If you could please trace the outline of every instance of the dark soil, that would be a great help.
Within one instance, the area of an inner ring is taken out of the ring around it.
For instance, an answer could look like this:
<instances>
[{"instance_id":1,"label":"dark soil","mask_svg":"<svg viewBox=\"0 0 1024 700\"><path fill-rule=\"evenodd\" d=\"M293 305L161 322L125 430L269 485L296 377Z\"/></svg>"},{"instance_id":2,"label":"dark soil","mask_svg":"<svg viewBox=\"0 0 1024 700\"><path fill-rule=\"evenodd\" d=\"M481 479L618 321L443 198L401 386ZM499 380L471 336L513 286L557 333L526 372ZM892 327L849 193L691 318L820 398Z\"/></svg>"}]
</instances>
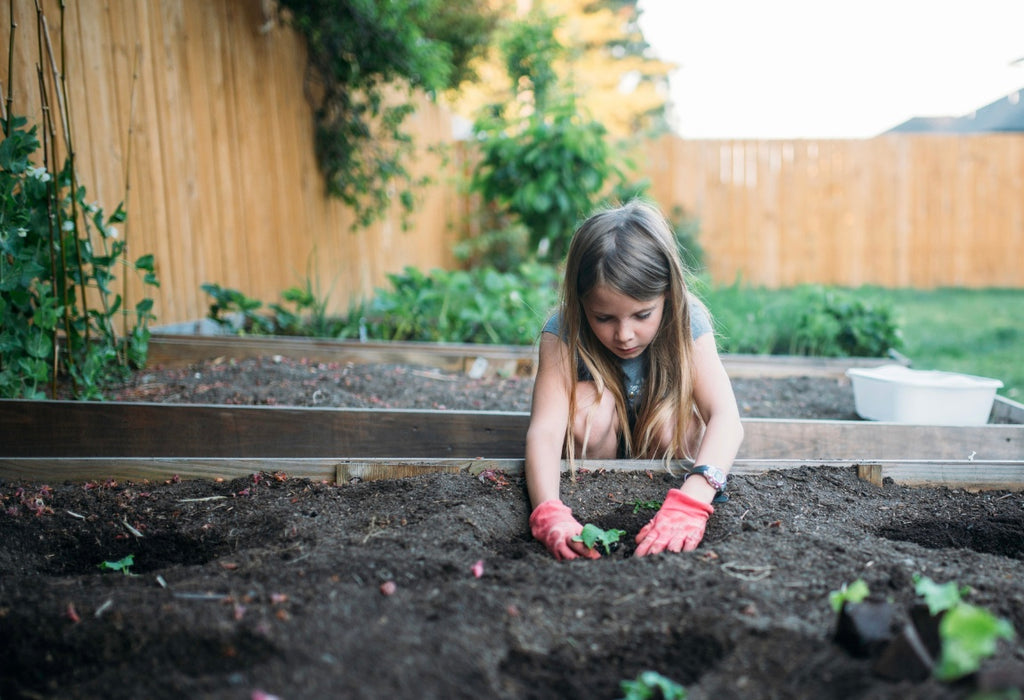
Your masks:
<instances>
[{"instance_id":1,"label":"dark soil","mask_svg":"<svg viewBox=\"0 0 1024 700\"><path fill-rule=\"evenodd\" d=\"M695 552L634 559L632 537L654 513L639 506L660 499L679 478L663 473L584 473L564 482L563 497L581 520L630 533L617 550L597 561L556 562L527 532L528 506L523 479L507 474L427 476L332 486L263 472L236 481L58 484L0 482L0 699L15 698L564 698L621 698L620 682L651 669L687 687L690 698L969 698L980 689L1021 688L1024 656L1019 640L1001 642L980 673L957 683L882 677L872 657L857 657L833 640L838 618L829 605L829 592L859 578L896 609L892 630L908 621L917 574L970 587L967 599L1024 630L1024 494L873 485L858 479L854 469L811 466L732 478L729 499L711 517L705 540ZM185 371L147 370L119 391L121 400L528 410L530 379L470 380L422 368L387 366L332 366L271 359L248 363L209 363ZM852 396L843 381L807 379L734 381L746 416L852 418ZM99 568L133 554L132 576Z\"/></svg>"},{"instance_id":2,"label":"dark soil","mask_svg":"<svg viewBox=\"0 0 1024 700\"><path fill-rule=\"evenodd\" d=\"M280 356L236 361L220 359L184 368L157 368L139 372L113 393L114 400L202 404L315 406L328 407L529 411L533 382L529 376L473 378L428 367L387 364L349 364L309 362ZM851 385L847 378L791 377L783 379L735 378L733 383L742 414L747 417L784 418L857 419Z\"/></svg>"}]
</instances>

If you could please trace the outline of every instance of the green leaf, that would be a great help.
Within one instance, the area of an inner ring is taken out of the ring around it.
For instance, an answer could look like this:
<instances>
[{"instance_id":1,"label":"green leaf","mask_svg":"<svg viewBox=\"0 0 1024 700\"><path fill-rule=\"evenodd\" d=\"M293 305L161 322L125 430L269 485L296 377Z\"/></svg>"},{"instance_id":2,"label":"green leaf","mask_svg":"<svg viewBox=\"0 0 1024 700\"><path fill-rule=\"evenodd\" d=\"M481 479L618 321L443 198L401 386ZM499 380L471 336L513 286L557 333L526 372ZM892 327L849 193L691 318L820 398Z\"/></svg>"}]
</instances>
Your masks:
<instances>
[{"instance_id":1,"label":"green leaf","mask_svg":"<svg viewBox=\"0 0 1024 700\"><path fill-rule=\"evenodd\" d=\"M954 582L948 582L944 584L938 584L927 577L915 576L915 592L924 599L930 613L934 615L952 608L961 602L963 593L967 592L968 588L961 588Z\"/></svg>"},{"instance_id":2,"label":"green leaf","mask_svg":"<svg viewBox=\"0 0 1024 700\"><path fill-rule=\"evenodd\" d=\"M625 680L620 682L620 689L624 694L623 700L652 700L657 697L666 700L686 700L687 692L683 686L657 672L648 670L640 673L635 680Z\"/></svg>"},{"instance_id":3,"label":"green leaf","mask_svg":"<svg viewBox=\"0 0 1024 700\"><path fill-rule=\"evenodd\" d=\"M126 575L130 575L130 568L134 563L134 554L129 554L120 560L114 561L103 561L98 566L101 570L108 571L120 571Z\"/></svg>"},{"instance_id":4,"label":"green leaf","mask_svg":"<svg viewBox=\"0 0 1024 700\"><path fill-rule=\"evenodd\" d=\"M942 649L939 661L935 669L935 677L945 681L954 680L973 673L979 669L983 660L995 653L998 639L1011 640L1015 637L1013 627L1007 620L997 618L988 610L965 603L957 603L946 612L940 624L940 636L942 640Z\"/></svg>"},{"instance_id":5,"label":"green leaf","mask_svg":"<svg viewBox=\"0 0 1024 700\"><path fill-rule=\"evenodd\" d=\"M578 541L582 542L590 549L594 549L596 544L600 544L607 555L611 553L611 545L619 541L622 536L626 534L625 530L613 529L605 530L593 524L587 523L583 528L580 534L574 537L572 541Z\"/></svg>"},{"instance_id":6,"label":"green leaf","mask_svg":"<svg viewBox=\"0 0 1024 700\"><path fill-rule=\"evenodd\" d=\"M52 338L40 330L36 329L28 337L25 348L26 352L32 357L39 359L47 359L52 353L53 347Z\"/></svg>"},{"instance_id":7,"label":"green leaf","mask_svg":"<svg viewBox=\"0 0 1024 700\"><path fill-rule=\"evenodd\" d=\"M845 602L853 603L857 603L861 602L867 598L870 592L868 585L862 579L858 579L848 585L844 583L840 589L830 592L829 599L832 608L835 612L839 612Z\"/></svg>"}]
</instances>

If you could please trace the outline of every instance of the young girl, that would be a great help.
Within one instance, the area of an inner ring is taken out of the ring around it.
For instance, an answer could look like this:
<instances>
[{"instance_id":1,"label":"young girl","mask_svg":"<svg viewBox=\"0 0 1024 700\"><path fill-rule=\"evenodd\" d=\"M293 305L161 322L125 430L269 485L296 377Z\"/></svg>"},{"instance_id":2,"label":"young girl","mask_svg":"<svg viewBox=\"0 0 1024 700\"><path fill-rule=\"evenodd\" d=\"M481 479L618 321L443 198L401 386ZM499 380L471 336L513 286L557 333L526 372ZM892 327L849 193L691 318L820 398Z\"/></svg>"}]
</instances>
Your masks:
<instances>
[{"instance_id":1,"label":"young girl","mask_svg":"<svg viewBox=\"0 0 1024 700\"><path fill-rule=\"evenodd\" d=\"M525 470L532 511L530 519L531 532L557 559L598 558L597 551L573 540L583 528L559 497L561 459L659 458L689 458L697 465L679 487L670 489L657 515L638 533L636 555L693 550L702 539L714 496L724 488L726 475L742 441L743 431L731 384L719 358L707 309L688 293L674 235L661 213L646 203L637 201L593 215L577 229L568 251L559 311L545 326L539 344L539 360L526 443Z\"/></svg>"}]
</instances>

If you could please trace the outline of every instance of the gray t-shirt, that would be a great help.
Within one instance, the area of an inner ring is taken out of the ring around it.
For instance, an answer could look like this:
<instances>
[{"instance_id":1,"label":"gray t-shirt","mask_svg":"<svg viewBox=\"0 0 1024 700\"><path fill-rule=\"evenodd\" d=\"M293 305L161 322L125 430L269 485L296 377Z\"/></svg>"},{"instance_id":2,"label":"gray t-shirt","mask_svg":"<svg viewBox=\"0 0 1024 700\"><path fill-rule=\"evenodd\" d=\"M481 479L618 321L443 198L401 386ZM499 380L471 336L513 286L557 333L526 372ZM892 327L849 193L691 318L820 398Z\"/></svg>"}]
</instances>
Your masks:
<instances>
[{"instance_id":1,"label":"gray t-shirt","mask_svg":"<svg viewBox=\"0 0 1024 700\"><path fill-rule=\"evenodd\" d=\"M635 412L637 402L642 393L643 385L646 371L647 355L646 351L637 357L620 360L620 364L624 377L624 387L629 411L631 415ZM690 323L691 337L695 340L703 335L712 331L712 326L710 316L704 305L691 299L690 304ZM560 313L556 313L548 319L543 328L543 332L550 333L561 337L561 318ZM578 366L578 379L586 381L593 379L581 361Z\"/></svg>"}]
</instances>

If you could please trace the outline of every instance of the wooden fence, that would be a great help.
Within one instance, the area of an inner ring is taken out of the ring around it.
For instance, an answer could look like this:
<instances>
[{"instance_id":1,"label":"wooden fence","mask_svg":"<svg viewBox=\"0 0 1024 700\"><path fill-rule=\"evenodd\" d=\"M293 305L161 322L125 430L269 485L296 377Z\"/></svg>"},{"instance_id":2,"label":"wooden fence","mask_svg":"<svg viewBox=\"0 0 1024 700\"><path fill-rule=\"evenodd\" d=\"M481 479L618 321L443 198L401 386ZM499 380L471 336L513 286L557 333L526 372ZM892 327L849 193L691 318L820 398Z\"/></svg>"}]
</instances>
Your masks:
<instances>
[{"instance_id":1,"label":"wooden fence","mask_svg":"<svg viewBox=\"0 0 1024 700\"><path fill-rule=\"evenodd\" d=\"M385 275L410 264L423 269L455 265L451 251L471 208L456 176L466 164L457 159L446 168L424 148L416 159L417 170L435 177L406 233L396 213L367 231L350 233L351 214L339 201L328 198L315 160L312 110L304 91L306 60L302 39L264 12L261 0L78 0L68 3L62 29L58 0L42 1L59 66L64 66L78 166L88 197L110 211L127 199L130 256L154 253L162 286L154 295L159 324L202 319L210 300L199 288L205 281L235 288L263 301L275 301L283 289L310 281L318 284L336 312L385 283ZM653 180L653 195L667 211L678 205L700 221L700 240L716 280L779 286L808 282L894 286L1024 286L1024 136L900 136L852 141L690 141L667 136L641 150L642 172ZM35 0L11 0L14 23L13 113L40 121ZM423 99L410 124L419 144L452 143L452 119L444 109ZM7 93L9 18L0 10L0 78ZM128 292L137 299L142 286L134 281Z\"/></svg>"},{"instance_id":2,"label":"wooden fence","mask_svg":"<svg viewBox=\"0 0 1024 700\"><path fill-rule=\"evenodd\" d=\"M317 282L337 310L386 282L385 274L411 264L425 269L453 266L451 251L460 200L426 145L451 141L451 119L443 109L424 99L409 122L421 145L415 170L435 176L437 184L425 190L410 232L403 231L398 211L368 230L351 233L351 211L326 195L313 148L313 111L305 95L306 56L302 37L263 12L261 0L78 0L67 4L63 38L58 0L44 0L43 5L58 66L64 64L78 166L88 201L97 201L108 213L127 198L128 221L122 233L128 237L131 258L154 253L161 287L154 295L159 324L202 319L211 300L199 288L205 282L222 284L264 301L277 301L282 290L309 280ZM41 121L35 0L12 0L15 39L12 113ZM7 94L9 19L7 9L0 11L0 79ZM135 300L142 291L141 283L129 287Z\"/></svg>"},{"instance_id":3,"label":"wooden fence","mask_svg":"<svg viewBox=\"0 0 1024 700\"><path fill-rule=\"evenodd\" d=\"M653 196L667 210L677 205L700 220L700 238L714 279L728 283L740 275L745 282L774 288L803 283L931 288L941 286L992 287L1024 287L1024 134L985 135L892 135L863 140L696 141L667 136L646 147L643 171L653 182Z\"/></svg>"}]
</instances>

